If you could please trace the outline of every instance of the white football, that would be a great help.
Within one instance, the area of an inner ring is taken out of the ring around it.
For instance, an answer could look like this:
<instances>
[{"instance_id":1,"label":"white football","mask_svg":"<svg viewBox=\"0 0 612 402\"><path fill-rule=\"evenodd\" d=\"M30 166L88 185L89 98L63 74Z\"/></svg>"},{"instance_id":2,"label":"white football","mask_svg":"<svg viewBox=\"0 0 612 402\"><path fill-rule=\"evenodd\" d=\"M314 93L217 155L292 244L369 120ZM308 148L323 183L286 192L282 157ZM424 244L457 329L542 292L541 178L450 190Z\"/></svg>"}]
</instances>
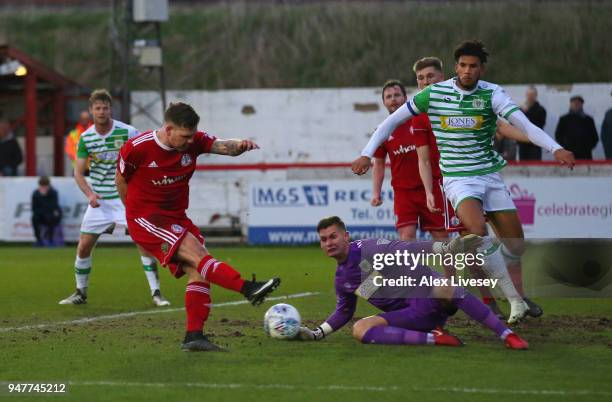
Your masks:
<instances>
[{"instance_id":1,"label":"white football","mask_svg":"<svg viewBox=\"0 0 612 402\"><path fill-rule=\"evenodd\" d=\"M264 330L268 336L277 339L292 339L298 335L301 323L301 318L299 313L296 308L288 304L282 303L273 306L264 314Z\"/></svg>"}]
</instances>

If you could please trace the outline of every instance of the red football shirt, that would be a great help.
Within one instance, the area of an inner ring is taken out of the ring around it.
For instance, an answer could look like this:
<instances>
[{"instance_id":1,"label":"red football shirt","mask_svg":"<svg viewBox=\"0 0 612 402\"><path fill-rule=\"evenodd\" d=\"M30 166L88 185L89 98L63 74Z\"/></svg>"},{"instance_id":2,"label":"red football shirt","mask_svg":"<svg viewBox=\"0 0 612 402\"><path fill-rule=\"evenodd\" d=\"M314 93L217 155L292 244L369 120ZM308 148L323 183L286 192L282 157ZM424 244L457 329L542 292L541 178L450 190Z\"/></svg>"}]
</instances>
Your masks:
<instances>
[{"instance_id":1,"label":"red football shirt","mask_svg":"<svg viewBox=\"0 0 612 402\"><path fill-rule=\"evenodd\" d=\"M195 133L193 142L186 151L178 151L166 146L160 142L154 131L149 131L131 139L122 146L118 163L119 172L126 180L128 184L128 191L126 205L126 215L128 219L158 215L183 217L189 204L189 181L195 170L198 155L210 152L211 147L216 138L201 132Z\"/></svg>"},{"instance_id":2,"label":"red football shirt","mask_svg":"<svg viewBox=\"0 0 612 402\"><path fill-rule=\"evenodd\" d=\"M440 157L430 123L427 114L423 113L410 119L396 129L389 138L374 152L374 157L384 159L388 153L391 165L391 184L393 188L417 189L423 186L419 173L418 166L418 156L415 149L420 146L429 145L430 149L430 159L434 183L442 178L439 166L439 161Z\"/></svg>"}]
</instances>

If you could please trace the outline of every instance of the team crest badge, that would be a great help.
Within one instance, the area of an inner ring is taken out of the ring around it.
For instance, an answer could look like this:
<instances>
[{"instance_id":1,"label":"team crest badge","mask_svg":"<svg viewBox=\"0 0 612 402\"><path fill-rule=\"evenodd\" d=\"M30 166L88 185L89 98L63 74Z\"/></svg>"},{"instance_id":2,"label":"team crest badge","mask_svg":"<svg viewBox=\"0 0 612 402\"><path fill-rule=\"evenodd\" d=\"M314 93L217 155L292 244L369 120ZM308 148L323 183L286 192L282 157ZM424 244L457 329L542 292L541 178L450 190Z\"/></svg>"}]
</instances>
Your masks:
<instances>
[{"instance_id":1,"label":"team crest badge","mask_svg":"<svg viewBox=\"0 0 612 402\"><path fill-rule=\"evenodd\" d=\"M183 230L182 226L177 224L172 224L171 226L171 230L175 233L180 234Z\"/></svg>"},{"instance_id":2,"label":"team crest badge","mask_svg":"<svg viewBox=\"0 0 612 402\"><path fill-rule=\"evenodd\" d=\"M161 251L165 254L167 254L169 249L169 244L167 242L163 242L161 245Z\"/></svg>"},{"instance_id":3,"label":"team crest badge","mask_svg":"<svg viewBox=\"0 0 612 402\"><path fill-rule=\"evenodd\" d=\"M184 154L181 159L181 165L184 166L188 166L192 163L192 159L190 155L188 154Z\"/></svg>"},{"instance_id":4,"label":"team crest badge","mask_svg":"<svg viewBox=\"0 0 612 402\"><path fill-rule=\"evenodd\" d=\"M472 102L472 104L473 108L478 109L483 109L485 103L483 99L479 98L475 98Z\"/></svg>"},{"instance_id":5,"label":"team crest badge","mask_svg":"<svg viewBox=\"0 0 612 402\"><path fill-rule=\"evenodd\" d=\"M114 142L115 149L116 148L121 148L123 146L124 142L122 139L116 139Z\"/></svg>"}]
</instances>

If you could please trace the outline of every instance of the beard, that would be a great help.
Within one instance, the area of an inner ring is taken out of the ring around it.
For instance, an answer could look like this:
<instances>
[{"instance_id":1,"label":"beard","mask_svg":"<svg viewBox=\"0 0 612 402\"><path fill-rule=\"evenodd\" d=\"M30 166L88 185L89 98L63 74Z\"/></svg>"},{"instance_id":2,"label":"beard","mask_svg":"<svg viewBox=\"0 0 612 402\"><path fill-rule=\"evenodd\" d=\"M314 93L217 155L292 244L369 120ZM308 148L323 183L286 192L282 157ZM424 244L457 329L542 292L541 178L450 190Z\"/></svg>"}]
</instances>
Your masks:
<instances>
[{"instance_id":1,"label":"beard","mask_svg":"<svg viewBox=\"0 0 612 402\"><path fill-rule=\"evenodd\" d=\"M477 84L479 80L479 77L476 77L472 83L469 84L465 83L458 75L457 79L461 87L468 90L472 90Z\"/></svg>"}]
</instances>

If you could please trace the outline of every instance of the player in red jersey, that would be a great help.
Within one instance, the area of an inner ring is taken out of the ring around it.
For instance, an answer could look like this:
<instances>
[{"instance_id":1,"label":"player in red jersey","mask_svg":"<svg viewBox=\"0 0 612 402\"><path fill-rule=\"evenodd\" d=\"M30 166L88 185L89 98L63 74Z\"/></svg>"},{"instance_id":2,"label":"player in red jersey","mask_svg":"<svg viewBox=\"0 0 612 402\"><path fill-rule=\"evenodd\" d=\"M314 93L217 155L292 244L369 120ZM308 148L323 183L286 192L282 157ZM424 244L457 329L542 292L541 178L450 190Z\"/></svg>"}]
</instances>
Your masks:
<instances>
[{"instance_id":1,"label":"player in red jersey","mask_svg":"<svg viewBox=\"0 0 612 402\"><path fill-rule=\"evenodd\" d=\"M181 348L186 351L216 351L222 349L208 340L202 331L210 310L210 283L241 293L254 305L260 304L268 294L278 287L281 279L275 278L261 282L242 280L240 273L228 264L212 257L204 246L204 239L199 230L186 215L189 199L189 181L195 171L197 155L205 153L235 156L258 148L257 144L249 140L222 140L198 131L199 116L190 105L180 102L171 104L165 112L163 128L147 132L130 140L121 148L116 177L117 189L125 205L129 232L133 240L156 257L162 265L167 266L175 277L188 276L185 300L185 305L187 316L186 335Z\"/></svg>"},{"instance_id":2,"label":"player in red jersey","mask_svg":"<svg viewBox=\"0 0 612 402\"><path fill-rule=\"evenodd\" d=\"M370 205L377 207L382 204L381 189L384 178L385 161L388 154L391 165L391 183L394 195L394 210L396 217L396 225L400 240L408 241L416 239L417 223L422 231L429 231L434 239L443 241L448 239L447 229L460 230L450 225L452 221L448 218L445 225L444 205L445 201L440 188L441 175L439 167L439 155L429 120L425 113L407 121L397 128L389 139L380 146L374 155L372 180L373 184L373 194ZM391 114L406 102L406 90L402 83L396 80L388 80L383 87L382 96L384 105ZM427 153L428 165L419 165L420 158L416 154ZM435 210L429 211L427 197L431 197L436 206ZM424 188L423 179L431 181ZM425 175L420 170L427 170L430 175ZM455 227L459 222L454 219ZM421 81L420 85L427 86ZM427 193L426 188L432 189Z\"/></svg>"}]
</instances>

